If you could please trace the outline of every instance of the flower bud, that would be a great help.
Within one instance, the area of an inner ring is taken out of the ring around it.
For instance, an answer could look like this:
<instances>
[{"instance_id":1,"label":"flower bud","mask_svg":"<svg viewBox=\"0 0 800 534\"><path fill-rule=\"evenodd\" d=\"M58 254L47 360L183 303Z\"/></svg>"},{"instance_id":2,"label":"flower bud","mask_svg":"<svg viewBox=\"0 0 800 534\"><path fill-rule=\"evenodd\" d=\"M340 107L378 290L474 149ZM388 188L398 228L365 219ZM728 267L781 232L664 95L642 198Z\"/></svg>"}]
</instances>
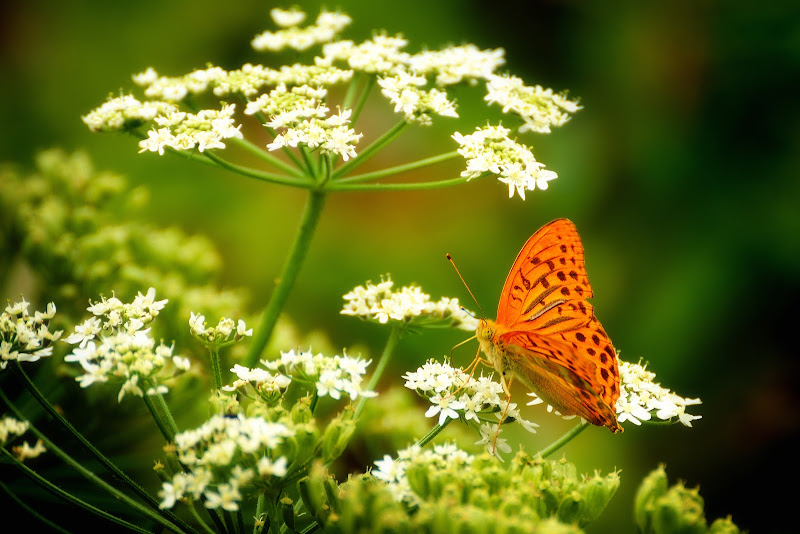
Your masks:
<instances>
[{"instance_id":1,"label":"flower bud","mask_svg":"<svg viewBox=\"0 0 800 534\"><path fill-rule=\"evenodd\" d=\"M652 517L653 530L656 534L677 532L689 534L704 534L708 531L703 509L703 500L697 489L689 490L681 484L676 484L669 489L666 494L656 500Z\"/></svg>"},{"instance_id":2,"label":"flower bud","mask_svg":"<svg viewBox=\"0 0 800 534\"><path fill-rule=\"evenodd\" d=\"M593 521L600 515L616 492L620 484L619 476L617 472L613 472L604 477L599 475L596 471L593 477L586 479L581 490L582 500L582 511L581 524L584 525Z\"/></svg>"},{"instance_id":3,"label":"flower bud","mask_svg":"<svg viewBox=\"0 0 800 534\"><path fill-rule=\"evenodd\" d=\"M708 531L711 534L740 534L740 530L733 522L730 516L724 518L719 518L713 522Z\"/></svg>"},{"instance_id":4,"label":"flower bud","mask_svg":"<svg viewBox=\"0 0 800 534\"><path fill-rule=\"evenodd\" d=\"M339 416L330 422L324 432L321 442L323 460L327 463L341 455L355 431L356 425L353 420L344 420Z\"/></svg>"},{"instance_id":5,"label":"flower bud","mask_svg":"<svg viewBox=\"0 0 800 534\"><path fill-rule=\"evenodd\" d=\"M572 491L564 496L558 506L556 516L558 520L567 523L577 523L581 515L582 501L581 494L577 491Z\"/></svg>"},{"instance_id":6,"label":"flower bud","mask_svg":"<svg viewBox=\"0 0 800 534\"><path fill-rule=\"evenodd\" d=\"M637 491L634 501L634 512L636 524L641 532L646 533L652 532L652 515L654 507L654 502L665 494L668 488L668 483L664 465L662 464L643 479Z\"/></svg>"}]
</instances>

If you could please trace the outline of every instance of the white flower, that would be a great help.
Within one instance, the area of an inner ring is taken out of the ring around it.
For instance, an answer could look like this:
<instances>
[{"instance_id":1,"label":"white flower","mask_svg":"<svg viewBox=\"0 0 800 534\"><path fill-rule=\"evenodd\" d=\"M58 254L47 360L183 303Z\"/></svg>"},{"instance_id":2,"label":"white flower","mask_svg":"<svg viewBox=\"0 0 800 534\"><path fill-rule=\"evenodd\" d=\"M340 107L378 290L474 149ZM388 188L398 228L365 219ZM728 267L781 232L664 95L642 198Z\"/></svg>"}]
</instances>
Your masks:
<instances>
[{"instance_id":1,"label":"white flower","mask_svg":"<svg viewBox=\"0 0 800 534\"><path fill-rule=\"evenodd\" d=\"M484 423L480 428L481 439L474 444L485 444L489 453L495 456L502 461L503 460L499 453L509 453L512 449L507 443L506 439L497 437L502 430L500 427L500 423L493 425L489 423Z\"/></svg>"},{"instance_id":2,"label":"white flower","mask_svg":"<svg viewBox=\"0 0 800 534\"><path fill-rule=\"evenodd\" d=\"M455 410L464 410L464 405L462 402L454 400L452 396L448 395L448 396L435 395L429 399L432 404L426 412L425 417L433 417L439 414L438 424L442 426L447 419L458 419L460 414Z\"/></svg>"},{"instance_id":3,"label":"white flower","mask_svg":"<svg viewBox=\"0 0 800 534\"><path fill-rule=\"evenodd\" d=\"M323 57L328 61L344 60L352 70L387 75L393 75L404 69L410 55L400 50L407 45L407 41L401 36L376 35L372 39L356 45L351 41L339 41L325 45L323 49Z\"/></svg>"},{"instance_id":4,"label":"white flower","mask_svg":"<svg viewBox=\"0 0 800 534\"><path fill-rule=\"evenodd\" d=\"M425 51L411 56L408 60L409 67L412 72L423 74L436 73L436 85L442 86L456 84L467 79L472 85L479 79L488 78L497 68L505 63L504 50L500 48L492 50L481 50L471 43L463 46L454 46L434 51Z\"/></svg>"},{"instance_id":5,"label":"white flower","mask_svg":"<svg viewBox=\"0 0 800 534\"><path fill-rule=\"evenodd\" d=\"M638 426L641 422L650 420L654 417L666 421L677 418L678 422L691 427L693 421L702 417L686 413L686 407L702 403L699 399L686 399L661 386L654 381L656 375L639 364L635 364L619 360L620 386L621 393L616 405L617 421L621 423L628 421Z\"/></svg>"},{"instance_id":6,"label":"white flower","mask_svg":"<svg viewBox=\"0 0 800 534\"><path fill-rule=\"evenodd\" d=\"M24 462L27 459L33 459L47 451L41 438L36 441L35 446L31 446L28 442L24 442L19 446L14 446L12 450L17 459Z\"/></svg>"},{"instance_id":7,"label":"white flower","mask_svg":"<svg viewBox=\"0 0 800 534\"><path fill-rule=\"evenodd\" d=\"M258 472L261 477L273 476L282 477L286 475L287 471L287 459L284 457L279 457L276 461L272 461L269 457L262 457L258 463Z\"/></svg>"},{"instance_id":8,"label":"white flower","mask_svg":"<svg viewBox=\"0 0 800 534\"><path fill-rule=\"evenodd\" d=\"M574 101L570 101L564 94L554 93L552 89L545 89L538 85L533 87L525 86L522 80L514 76L505 75L501 76L489 75L487 83L487 93L485 100L490 103L497 103L503 107L503 113L513 112L519 115L525 122L520 131L530 130L542 133L550 133L550 126L561 126L570 119L569 114L577 111L581 107Z\"/></svg>"},{"instance_id":9,"label":"white flower","mask_svg":"<svg viewBox=\"0 0 800 534\"><path fill-rule=\"evenodd\" d=\"M300 51L305 50L317 44L330 41L348 25L353 21L344 13L322 11L317 18L315 24L302 28L296 27L306 16L298 10L288 11L277 10L273 9L271 13L273 20L280 26L285 28L274 32L266 31L253 38L251 44L254 49L261 51L265 50L276 51L288 48Z\"/></svg>"},{"instance_id":10,"label":"white flower","mask_svg":"<svg viewBox=\"0 0 800 534\"><path fill-rule=\"evenodd\" d=\"M415 76L399 70L394 76L379 78L378 83L382 89L382 94L395 104L394 111L404 113L406 122L416 122L428 126L431 122L430 114L434 113L441 116L458 117L453 103L449 100L446 92L436 89L425 90L420 87L428 83L424 76Z\"/></svg>"},{"instance_id":11,"label":"white flower","mask_svg":"<svg viewBox=\"0 0 800 534\"><path fill-rule=\"evenodd\" d=\"M509 197L513 197L516 191L524 201L526 191L532 191L536 189L547 189L549 181L558 177L555 172L544 170L544 165L536 161L530 149L508 137L509 130L500 126L490 126L478 129L472 134L466 135L456 132L452 137L461 147L457 150L467 161L467 169L460 175L469 178L475 178L487 173L498 175L498 180L509 185Z\"/></svg>"},{"instance_id":12,"label":"white flower","mask_svg":"<svg viewBox=\"0 0 800 534\"><path fill-rule=\"evenodd\" d=\"M156 117L155 121L161 128L148 130L148 138L139 142L140 152L151 151L163 155L166 147L176 150L191 150L196 147L201 153L207 149L222 148L226 146L222 141L229 138L242 138L241 125L236 125L233 116L235 109L235 104L223 104L220 110L204 109L195 114L180 112L175 112Z\"/></svg>"},{"instance_id":13,"label":"white flower","mask_svg":"<svg viewBox=\"0 0 800 534\"><path fill-rule=\"evenodd\" d=\"M306 14L301 10L295 7L287 10L276 8L270 9L270 15L277 26L286 27L296 26L302 23L306 18Z\"/></svg>"},{"instance_id":14,"label":"white flower","mask_svg":"<svg viewBox=\"0 0 800 534\"><path fill-rule=\"evenodd\" d=\"M360 397L374 397L378 393L363 389L363 376L370 361L351 357L346 355L329 357L321 354L314 354L309 351L297 352L293 351L281 352L281 358L271 361L262 360L262 364L272 371L278 371L295 380L309 384L313 384L319 396L328 396L339 400L344 392L352 401Z\"/></svg>"},{"instance_id":15,"label":"white flower","mask_svg":"<svg viewBox=\"0 0 800 534\"><path fill-rule=\"evenodd\" d=\"M119 97L109 98L104 104L82 117L83 122L88 126L91 131L120 131L127 127L154 120L155 117L177 112L178 108L170 103L162 101L151 101L141 102L131 95L124 95ZM147 78L142 76L142 80Z\"/></svg>"},{"instance_id":16,"label":"white flower","mask_svg":"<svg viewBox=\"0 0 800 534\"><path fill-rule=\"evenodd\" d=\"M34 362L43 357L52 356L52 344L61 337L63 331L49 332L49 321L54 317L56 310L54 303L48 303L45 312L35 311L33 315L28 314L29 303L23 299L15 304L9 303L0 315L0 370L6 369L9 361L14 360L21 362Z\"/></svg>"}]
</instances>

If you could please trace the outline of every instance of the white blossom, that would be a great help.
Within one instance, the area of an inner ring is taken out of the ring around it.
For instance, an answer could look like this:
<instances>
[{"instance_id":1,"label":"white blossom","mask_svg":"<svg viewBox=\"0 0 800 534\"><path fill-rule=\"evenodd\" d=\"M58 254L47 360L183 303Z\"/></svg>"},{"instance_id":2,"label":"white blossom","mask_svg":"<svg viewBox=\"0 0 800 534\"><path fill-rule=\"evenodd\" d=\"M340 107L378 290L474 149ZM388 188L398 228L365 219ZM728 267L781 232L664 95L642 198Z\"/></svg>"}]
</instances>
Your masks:
<instances>
[{"instance_id":1,"label":"white blossom","mask_svg":"<svg viewBox=\"0 0 800 534\"><path fill-rule=\"evenodd\" d=\"M0 371L6 368L9 361L16 360L20 362L34 362L43 357L48 357L52 355L52 344L60 338L63 332L59 331L51 332L49 326L50 321L56 313L56 307L52 302L47 305L45 312L35 311L33 315L28 314L29 303L23 299L15 304L9 303L0 315Z\"/></svg>"},{"instance_id":2,"label":"white blossom","mask_svg":"<svg viewBox=\"0 0 800 534\"><path fill-rule=\"evenodd\" d=\"M241 125L236 125L233 116L235 109L235 104L223 104L220 110L204 109L195 114L180 112L176 112L156 117L154 122L161 127L148 130L148 138L139 142L140 152L151 151L163 155L167 147L176 150L191 150L195 148L202 152L208 149L216 149L225 148L224 139L233 138L242 138Z\"/></svg>"},{"instance_id":3,"label":"white blossom","mask_svg":"<svg viewBox=\"0 0 800 534\"><path fill-rule=\"evenodd\" d=\"M496 69L505 63L504 51L501 47L493 50L480 50L473 43L461 46L453 46L438 50L421 52L409 57L408 62L409 69L414 73L425 74L435 74L435 83L440 86L456 84L465 80L473 84L479 79L488 79Z\"/></svg>"},{"instance_id":4,"label":"white blossom","mask_svg":"<svg viewBox=\"0 0 800 534\"><path fill-rule=\"evenodd\" d=\"M502 76L490 75L487 82L487 93L484 99L489 103L496 103L502 106L503 113L513 112L521 117L525 123L520 129L521 133L528 130L543 133L549 133L551 126L560 126L569 120L571 114L580 109L576 101L571 101L562 93L556 93L550 88L545 89L538 85L532 87L526 86L519 77L507 75Z\"/></svg>"},{"instance_id":5,"label":"white blossom","mask_svg":"<svg viewBox=\"0 0 800 534\"><path fill-rule=\"evenodd\" d=\"M343 13L323 11L319 14L314 24L302 28L297 26L304 18L300 18L299 11L288 12L280 10L272 10L271 14L275 23L284 28L274 32L266 31L253 38L251 44L254 49L260 51L268 50L277 51L288 48L300 51L306 50L314 45L331 41L339 33L352 22L351 18Z\"/></svg>"},{"instance_id":6,"label":"white blossom","mask_svg":"<svg viewBox=\"0 0 800 534\"><path fill-rule=\"evenodd\" d=\"M701 418L702 416L690 414L686 412L687 407L701 403L700 399L683 398L664 387L654 381L656 375L641 365L619 360L620 386L620 396L616 404L617 420L620 424L626 421L638 425L655 417L660 420L667 421L677 418L678 422L690 427L693 421Z\"/></svg>"}]
</instances>

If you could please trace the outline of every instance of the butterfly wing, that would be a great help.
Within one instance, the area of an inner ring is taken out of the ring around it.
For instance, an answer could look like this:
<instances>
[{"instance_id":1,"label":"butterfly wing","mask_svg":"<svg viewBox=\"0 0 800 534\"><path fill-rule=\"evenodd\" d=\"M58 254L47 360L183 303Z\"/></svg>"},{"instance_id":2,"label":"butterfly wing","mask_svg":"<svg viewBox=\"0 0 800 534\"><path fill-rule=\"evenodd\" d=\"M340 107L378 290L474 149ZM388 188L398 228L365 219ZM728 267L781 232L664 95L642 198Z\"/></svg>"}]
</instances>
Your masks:
<instances>
[{"instance_id":1,"label":"butterfly wing","mask_svg":"<svg viewBox=\"0 0 800 534\"><path fill-rule=\"evenodd\" d=\"M515 358L516 371L529 378L536 392L564 413L576 413L595 424L607 426L616 432L619 428L614 410L619 394L619 375L615 351L607 335L594 315L593 306L586 300L593 295L585 268L583 247L574 224L566 219L558 219L542 227L525 244L516 259L505 282L498 309L496 343L503 345L511 358Z\"/></svg>"}]
</instances>

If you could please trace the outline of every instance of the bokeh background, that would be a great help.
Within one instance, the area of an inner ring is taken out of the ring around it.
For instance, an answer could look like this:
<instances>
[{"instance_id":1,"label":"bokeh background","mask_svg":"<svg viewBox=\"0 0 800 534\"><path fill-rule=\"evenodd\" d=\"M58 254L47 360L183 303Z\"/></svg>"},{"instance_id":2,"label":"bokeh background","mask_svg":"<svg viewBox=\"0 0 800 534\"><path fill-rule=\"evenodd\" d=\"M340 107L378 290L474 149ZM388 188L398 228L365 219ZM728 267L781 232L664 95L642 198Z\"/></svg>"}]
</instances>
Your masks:
<instances>
[{"instance_id":1,"label":"bokeh background","mask_svg":"<svg viewBox=\"0 0 800 534\"><path fill-rule=\"evenodd\" d=\"M529 193L527 201L507 198L507 187L489 179L462 187L418 193L347 193L330 197L306 264L286 309L302 331L325 330L337 347L361 343L377 355L388 332L338 314L343 292L388 272L398 284L418 283L435 298L444 295L470 300L443 254L451 252L484 309L492 316L508 267L529 234L556 217L572 218L583 237L597 314L625 360L646 360L664 385L685 396L703 398L696 427L642 427L614 436L597 428L584 434L564 451L582 470L622 468L622 485L603 520L589 531L633 532L632 497L640 478L663 461L671 478L700 486L709 519L730 514L737 524L754 532L788 532L795 492L800 405L796 302L800 294L800 108L795 104L800 72L800 3L784 1L559 2L389 1L343 0L327 7L344 9L355 20L343 37L361 41L378 28L410 38L409 51L465 42L506 49L507 69L531 83L569 90L585 107L570 122L550 135L526 136L538 159L560 175L547 191ZM248 61L275 66L310 56L256 54L249 46L250 37L272 27L266 12L277 4L253 0L221 3L208 0L112 2L35 0L3 6L0 18L0 160L30 165L35 151L55 146L88 151L98 168L116 171L151 189L150 219L210 236L223 252L226 285L247 287L255 310L269 295L302 208L303 192L260 184L175 158L142 154L129 136L90 134L79 118L113 94L134 88L129 76L152 65L162 74L178 75L210 63L233 69ZM499 115L481 104L481 91L458 90L461 119L407 133L363 170L401 163L455 149L449 134L457 128L465 133ZM398 377L431 356L441 356L465 336L450 333L404 338L389 376ZM395 122L390 107L375 93L357 127L370 139ZM568 427L541 412L530 415L545 424L539 435L516 435L529 451L537 450ZM416 180L448 178L460 172L460 161L415 173ZM456 353L464 365L472 358L472 348ZM314 17L319 3L298 1ZM5 286L3 298L16 296L15 288Z\"/></svg>"}]
</instances>

